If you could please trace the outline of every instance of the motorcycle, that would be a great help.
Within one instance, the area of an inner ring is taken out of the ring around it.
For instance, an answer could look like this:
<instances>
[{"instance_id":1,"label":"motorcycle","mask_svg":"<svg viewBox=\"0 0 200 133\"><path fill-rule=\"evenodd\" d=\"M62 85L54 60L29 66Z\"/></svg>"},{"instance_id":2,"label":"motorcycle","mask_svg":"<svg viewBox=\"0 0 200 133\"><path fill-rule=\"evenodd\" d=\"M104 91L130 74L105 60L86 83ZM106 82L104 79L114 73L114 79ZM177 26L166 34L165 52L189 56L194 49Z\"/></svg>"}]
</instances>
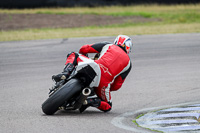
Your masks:
<instances>
[{"instance_id":1,"label":"motorcycle","mask_svg":"<svg viewBox=\"0 0 200 133\"><path fill-rule=\"evenodd\" d=\"M61 109L68 110L75 110L80 109L80 108L84 103L88 96L90 96L94 95L94 91L93 88L98 86L99 85L101 72L98 64L94 62L95 61L91 59L83 56L82 54L81 56L78 56L85 62L80 62L73 71L68 79L63 79L55 84L50 90L48 99L42 104L42 111L47 115L53 115L57 111Z\"/></svg>"}]
</instances>

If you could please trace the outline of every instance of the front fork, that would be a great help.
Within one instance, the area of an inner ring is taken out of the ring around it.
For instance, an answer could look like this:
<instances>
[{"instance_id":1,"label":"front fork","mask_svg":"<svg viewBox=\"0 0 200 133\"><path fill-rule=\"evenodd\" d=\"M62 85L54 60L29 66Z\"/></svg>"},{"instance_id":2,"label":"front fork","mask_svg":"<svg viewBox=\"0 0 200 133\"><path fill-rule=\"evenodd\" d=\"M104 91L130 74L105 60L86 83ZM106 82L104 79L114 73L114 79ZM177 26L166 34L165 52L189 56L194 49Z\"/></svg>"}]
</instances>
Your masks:
<instances>
[{"instance_id":1,"label":"front fork","mask_svg":"<svg viewBox=\"0 0 200 133\"><path fill-rule=\"evenodd\" d=\"M63 85L66 81L67 80L62 80L58 82L53 85L52 88L49 88L49 97L54 93L61 87L63 86Z\"/></svg>"}]
</instances>

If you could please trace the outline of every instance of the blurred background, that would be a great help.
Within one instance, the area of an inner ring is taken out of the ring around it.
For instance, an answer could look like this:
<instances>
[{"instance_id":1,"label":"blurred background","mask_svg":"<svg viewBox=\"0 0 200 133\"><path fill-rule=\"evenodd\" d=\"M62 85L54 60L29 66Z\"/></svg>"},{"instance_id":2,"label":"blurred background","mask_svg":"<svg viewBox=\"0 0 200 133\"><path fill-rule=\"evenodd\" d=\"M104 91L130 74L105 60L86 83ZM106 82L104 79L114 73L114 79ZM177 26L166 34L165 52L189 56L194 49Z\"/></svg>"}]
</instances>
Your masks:
<instances>
[{"instance_id":1,"label":"blurred background","mask_svg":"<svg viewBox=\"0 0 200 133\"><path fill-rule=\"evenodd\" d=\"M7 8L20 8L45 7L56 7L54 6L61 7L68 7L81 6L85 6L92 7L96 6L115 5L121 5L140 4L148 4L152 3L165 4L181 4L195 3L200 2L200 0L1 0L0 3L0 7Z\"/></svg>"},{"instance_id":2,"label":"blurred background","mask_svg":"<svg viewBox=\"0 0 200 133\"><path fill-rule=\"evenodd\" d=\"M0 0L0 41L9 41L32 40L49 39L64 38L81 37L104 36L115 36L119 34L133 35L156 34L192 33L200 33L200 0Z\"/></svg>"}]
</instances>

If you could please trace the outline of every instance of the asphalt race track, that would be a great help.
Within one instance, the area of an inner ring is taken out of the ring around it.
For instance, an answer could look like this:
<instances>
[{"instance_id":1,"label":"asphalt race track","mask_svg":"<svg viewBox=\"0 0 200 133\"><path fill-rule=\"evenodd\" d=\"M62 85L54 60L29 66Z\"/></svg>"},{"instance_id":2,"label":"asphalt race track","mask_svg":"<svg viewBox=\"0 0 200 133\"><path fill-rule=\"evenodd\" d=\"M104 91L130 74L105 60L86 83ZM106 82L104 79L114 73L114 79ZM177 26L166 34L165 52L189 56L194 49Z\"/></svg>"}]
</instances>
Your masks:
<instances>
[{"instance_id":1,"label":"asphalt race track","mask_svg":"<svg viewBox=\"0 0 200 133\"><path fill-rule=\"evenodd\" d=\"M102 37L80 38L59 39L51 40L24 41L10 42L0 42L0 111L0 133L57 133L55 132L64 133L123 133L131 131L117 127L111 123L114 118L128 112L136 112L148 108L153 108L165 106L173 106L177 104L194 103L200 103L200 33L193 33L191 34L179 34L157 35L144 35L130 36L133 38L134 46L132 53L130 55L132 62L133 68L125 83L121 89L117 92L112 92L113 109L108 113L103 113L91 107L82 114L77 111L72 111L66 112L60 111L52 116L48 116L44 115L41 109L41 104L45 101L48 96L48 88L52 86L51 76L62 71L65 61L67 53L71 51L78 51L79 47L85 44L89 44L102 41L113 41L116 37ZM135 132L140 131L140 128L136 128Z\"/></svg>"}]
</instances>

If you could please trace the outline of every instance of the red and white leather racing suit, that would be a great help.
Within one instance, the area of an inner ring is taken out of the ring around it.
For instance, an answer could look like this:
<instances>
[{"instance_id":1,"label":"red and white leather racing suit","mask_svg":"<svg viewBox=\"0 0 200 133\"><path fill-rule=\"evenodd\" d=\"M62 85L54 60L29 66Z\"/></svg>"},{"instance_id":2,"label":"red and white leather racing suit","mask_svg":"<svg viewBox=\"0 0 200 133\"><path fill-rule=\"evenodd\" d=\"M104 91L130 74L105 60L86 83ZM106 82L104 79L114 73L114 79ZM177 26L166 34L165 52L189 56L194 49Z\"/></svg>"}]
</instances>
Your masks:
<instances>
[{"instance_id":1,"label":"red and white leather racing suit","mask_svg":"<svg viewBox=\"0 0 200 133\"><path fill-rule=\"evenodd\" d=\"M98 43L87 45L82 46L79 51L80 54L73 52L70 54L68 56L66 63L72 63L75 65L82 61L79 57L89 53L100 53L99 59L95 60L95 62L99 65L101 72L101 76L100 83L98 87L94 89L98 97L102 100L100 106L97 108L103 111L107 111L111 110L111 105L112 107L111 100L111 96L110 92L113 91L120 89L126 77L130 71L131 69L131 64L130 59L128 55L123 49L116 45L106 42L101 42L103 43ZM84 54L83 55L79 55L82 54Z\"/></svg>"}]
</instances>

